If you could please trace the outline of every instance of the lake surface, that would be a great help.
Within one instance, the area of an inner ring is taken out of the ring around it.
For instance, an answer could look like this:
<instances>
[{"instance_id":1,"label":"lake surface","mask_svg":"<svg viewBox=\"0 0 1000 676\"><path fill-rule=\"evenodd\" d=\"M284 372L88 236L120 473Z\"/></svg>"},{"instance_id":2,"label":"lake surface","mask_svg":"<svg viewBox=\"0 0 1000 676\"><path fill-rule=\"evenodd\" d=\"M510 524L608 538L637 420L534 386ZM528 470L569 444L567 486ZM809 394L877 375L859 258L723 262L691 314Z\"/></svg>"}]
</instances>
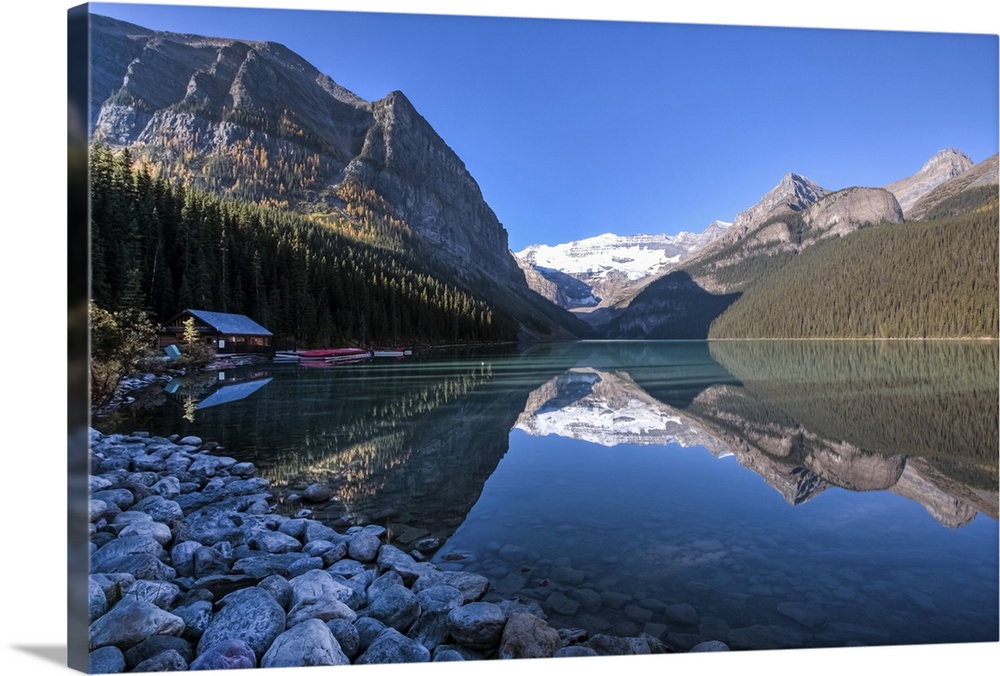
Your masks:
<instances>
[{"instance_id":1,"label":"lake surface","mask_svg":"<svg viewBox=\"0 0 1000 676\"><path fill-rule=\"evenodd\" d=\"M744 649L998 641L998 360L996 343L844 342L587 342L418 354L404 360L325 368L277 365L207 375L152 388L117 426L118 431L193 434L222 443L226 455L254 462L283 497L314 481L329 482L338 498L315 514L337 525L373 521L389 527L394 543L405 549L428 535L444 541L431 560L443 567L486 574L499 594L540 604L553 626L632 636L645 631L681 651L710 638Z\"/></svg>"}]
</instances>

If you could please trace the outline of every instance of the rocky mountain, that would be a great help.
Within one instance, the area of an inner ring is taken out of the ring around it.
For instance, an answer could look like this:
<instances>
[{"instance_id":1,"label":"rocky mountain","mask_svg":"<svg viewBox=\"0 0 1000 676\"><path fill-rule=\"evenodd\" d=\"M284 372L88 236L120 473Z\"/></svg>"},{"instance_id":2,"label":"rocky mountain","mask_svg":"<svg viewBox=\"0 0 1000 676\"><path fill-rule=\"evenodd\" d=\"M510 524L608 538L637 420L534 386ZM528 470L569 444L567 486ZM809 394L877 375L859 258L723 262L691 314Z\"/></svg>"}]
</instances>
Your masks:
<instances>
[{"instance_id":1,"label":"rocky mountain","mask_svg":"<svg viewBox=\"0 0 1000 676\"><path fill-rule=\"evenodd\" d=\"M938 152L927 161L916 174L905 178L885 186L897 199L907 219L914 219L911 208L927 194L941 184L966 172L973 166L972 160L964 153L948 148Z\"/></svg>"},{"instance_id":2,"label":"rocky mountain","mask_svg":"<svg viewBox=\"0 0 1000 676\"><path fill-rule=\"evenodd\" d=\"M781 180L777 186L762 196L759 202L738 214L732 225L725 234L715 239L710 246L699 253L704 256L740 241L754 233L762 224L780 214L793 214L809 207L830 192L803 176L793 173L788 173Z\"/></svg>"},{"instance_id":3,"label":"rocky mountain","mask_svg":"<svg viewBox=\"0 0 1000 676\"><path fill-rule=\"evenodd\" d=\"M820 242L835 240L862 229L929 217L955 216L989 203L991 189L995 192L997 165L995 157L974 166L965 154L950 149L939 152L914 175L883 188L850 187L833 193L794 173L787 174L777 186L762 197L761 201L739 214L730 228L705 248L679 263L679 271L689 276L684 280L664 278L654 281L633 296L626 298L601 315L607 337L690 337L691 330L709 327L714 317L705 315L708 307L718 316L732 305L737 295L749 291L759 279L772 277L802 252ZM902 255L902 247L892 243L893 250L886 252L887 260ZM928 251L921 258L933 262L934 251ZM854 269L851 280L863 274Z\"/></svg>"},{"instance_id":4,"label":"rocky mountain","mask_svg":"<svg viewBox=\"0 0 1000 676\"><path fill-rule=\"evenodd\" d=\"M903 213L893 195L887 190L876 188L849 188L835 192L826 192L809 204L797 201L798 207L782 202L766 211L757 211L748 217L745 228L734 237L728 233L714 243L711 248L686 263L685 267L702 287L717 293L744 289L754 278L754 272L739 270L757 258L799 252L821 240L844 235L861 228L880 223L898 223L903 221ZM810 198L818 193L809 192Z\"/></svg>"},{"instance_id":5,"label":"rocky mountain","mask_svg":"<svg viewBox=\"0 0 1000 676\"><path fill-rule=\"evenodd\" d=\"M229 198L303 212L320 222L354 223L357 236L407 249L415 259L424 260L429 275L456 285L517 318L524 337L570 337L580 334L582 323L532 293L507 246L507 234L462 161L400 91L374 102L363 101L281 44L168 33L151 30L98 15L91 15L92 84L90 106L92 140L116 148L128 148L135 159L152 167L153 174L175 178L189 186ZM366 230L373 212L390 232Z\"/></svg>"},{"instance_id":6,"label":"rocky mountain","mask_svg":"<svg viewBox=\"0 0 1000 676\"><path fill-rule=\"evenodd\" d=\"M996 158L974 168L968 156L950 148L934 154L917 173L882 188L851 187L834 193L799 174L789 173L754 205L738 214L730 226L718 221L699 236L683 233L670 243L654 236L622 237L610 234L555 246L534 245L516 254L536 291L565 308L600 308L588 316L590 323L617 336L640 337L649 328L659 335L663 326L683 321L684 304L675 294L680 289L684 294L696 287L715 295L742 291L759 275L785 262L790 256L821 240L840 236L873 224L922 218L931 208L957 192L996 182ZM656 282L678 268L689 272L691 285L675 278L660 282L658 292ZM655 307L636 308L621 322L616 319L640 297ZM659 298L669 288L670 301ZM657 257L653 250L662 250L664 258ZM579 281L587 286L569 289Z\"/></svg>"},{"instance_id":7,"label":"rocky mountain","mask_svg":"<svg viewBox=\"0 0 1000 676\"><path fill-rule=\"evenodd\" d=\"M729 227L728 223L716 220L700 233L681 232L673 236L663 234L622 236L608 233L591 238L554 245L532 245L515 253L523 269L537 273L529 277L529 283L535 291L559 305L570 309L611 305L639 289L650 281L676 268L681 261L702 250Z\"/></svg>"},{"instance_id":8,"label":"rocky mountain","mask_svg":"<svg viewBox=\"0 0 1000 676\"><path fill-rule=\"evenodd\" d=\"M910 205L908 211L904 210L909 220L921 220L934 213L936 208L963 195L968 195L976 190L995 188L998 184L998 155L994 155L976 164L967 170L939 184L931 190L922 195Z\"/></svg>"},{"instance_id":9,"label":"rocky mountain","mask_svg":"<svg viewBox=\"0 0 1000 676\"><path fill-rule=\"evenodd\" d=\"M883 189L850 188L832 193L803 184L796 175L789 174L764 202L740 214L733 226L706 249L684 262L680 269L650 283L637 294L606 312L605 334L611 338L697 339L706 337L713 320L727 310L747 288L763 275L786 264L796 254L820 241L840 236L877 223L898 223L903 221L902 211L892 194ZM822 192L822 196L809 204L804 204Z\"/></svg>"}]
</instances>

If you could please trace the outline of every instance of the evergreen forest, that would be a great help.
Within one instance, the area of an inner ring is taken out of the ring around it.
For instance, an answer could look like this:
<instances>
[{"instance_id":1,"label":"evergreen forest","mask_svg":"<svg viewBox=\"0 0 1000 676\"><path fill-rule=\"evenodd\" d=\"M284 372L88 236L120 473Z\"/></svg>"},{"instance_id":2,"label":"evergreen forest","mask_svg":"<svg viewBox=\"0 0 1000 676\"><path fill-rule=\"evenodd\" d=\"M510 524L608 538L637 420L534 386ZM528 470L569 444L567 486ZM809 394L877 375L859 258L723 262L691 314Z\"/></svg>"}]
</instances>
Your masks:
<instances>
[{"instance_id":1,"label":"evergreen forest","mask_svg":"<svg viewBox=\"0 0 1000 676\"><path fill-rule=\"evenodd\" d=\"M930 220L871 226L842 237L818 242L775 266L757 265L759 276L748 285L741 297L711 323L708 338L794 338L996 338L998 334L998 235L997 186L964 192L935 209Z\"/></svg>"},{"instance_id":2,"label":"evergreen forest","mask_svg":"<svg viewBox=\"0 0 1000 676\"><path fill-rule=\"evenodd\" d=\"M512 317L460 286L445 282L412 242L406 224L396 219L373 192L348 185L339 190L344 208L321 218L241 202L229 201L155 177L147 166L135 164L128 150L116 151L97 145L91 151L91 295L96 306L113 311L142 308L159 323L188 308L245 314L272 331L280 343L301 347L507 341L516 339L518 324Z\"/></svg>"}]
</instances>

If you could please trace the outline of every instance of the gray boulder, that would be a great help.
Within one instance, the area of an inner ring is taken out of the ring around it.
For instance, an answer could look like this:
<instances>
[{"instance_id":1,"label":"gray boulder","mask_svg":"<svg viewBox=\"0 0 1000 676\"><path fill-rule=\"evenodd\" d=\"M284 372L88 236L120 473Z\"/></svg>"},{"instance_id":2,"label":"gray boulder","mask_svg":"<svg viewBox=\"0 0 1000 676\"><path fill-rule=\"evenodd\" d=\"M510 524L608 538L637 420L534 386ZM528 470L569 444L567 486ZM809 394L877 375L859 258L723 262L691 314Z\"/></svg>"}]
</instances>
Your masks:
<instances>
[{"instance_id":1,"label":"gray boulder","mask_svg":"<svg viewBox=\"0 0 1000 676\"><path fill-rule=\"evenodd\" d=\"M199 542L191 540L187 540L176 544L170 549L170 563L180 577L189 577L194 575L194 556L196 551L203 546Z\"/></svg>"},{"instance_id":2,"label":"gray boulder","mask_svg":"<svg viewBox=\"0 0 1000 676\"><path fill-rule=\"evenodd\" d=\"M297 577L307 572L314 570L322 570L324 566L322 558L305 556L292 562L288 567L287 574L289 578Z\"/></svg>"},{"instance_id":3,"label":"gray boulder","mask_svg":"<svg viewBox=\"0 0 1000 676\"><path fill-rule=\"evenodd\" d=\"M153 604L165 610L171 609L180 594L180 590L176 584L158 580L150 580L140 579L130 586L128 593L129 598L139 599Z\"/></svg>"},{"instance_id":4,"label":"gray boulder","mask_svg":"<svg viewBox=\"0 0 1000 676\"><path fill-rule=\"evenodd\" d=\"M211 621L213 610L211 601L205 600L199 600L174 608L171 612L181 618L184 622L185 627L181 635L185 639L196 644Z\"/></svg>"},{"instance_id":5,"label":"gray boulder","mask_svg":"<svg viewBox=\"0 0 1000 676\"><path fill-rule=\"evenodd\" d=\"M458 652L454 650L446 649L435 653L432 661L435 662L460 661L465 661L464 657Z\"/></svg>"},{"instance_id":6,"label":"gray boulder","mask_svg":"<svg viewBox=\"0 0 1000 676\"><path fill-rule=\"evenodd\" d=\"M257 659L253 650L245 641L237 639L221 641L204 651L188 665L190 670L211 670L248 669L257 667Z\"/></svg>"},{"instance_id":7,"label":"gray boulder","mask_svg":"<svg viewBox=\"0 0 1000 676\"><path fill-rule=\"evenodd\" d=\"M108 510L108 503L102 500L90 499L88 505L88 518L90 523L93 523L99 520Z\"/></svg>"},{"instance_id":8,"label":"gray boulder","mask_svg":"<svg viewBox=\"0 0 1000 676\"><path fill-rule=\"evenodd\" d=\"M355 560L363 562L374 562L381 546L381 540L370 531L362 530L352 536L348 544L348 556Z\"/></svg>"},{"instance_id":9,"label":"gray boulder","mask_svg":"<svg viewBox=\"0 0 1000 676\"><path fill-rule=\"evenodd\" d=\"M336 581L328 572L321 570L311 570L291 580L291 601L293 605L308 599L331 598L343 603L350 599L354 593L352 589Z\"/></svg>"},{"instance_id":10,"label":"gray boulder","mask_svg":"<svg viewBox=\"0 0 1000 676\"><path fill-rule=\"evenodd\" d=\"M463 593L456 588L449 585L438 585L421 590L417 594L417 598L424 613L435 612L441 612L446 613L464 604L466 599Z\"/></svg>"},{"instance_id":11,"label":"gray boulder","mask_svg":"<svg viewBox=\"0 0 1000 676\"><path fill-rule=\"evenodd\" d=\"M202 546L194 551L192 559L194 576L199 578L214 575L224 575L230 572L233 562L232 557L227 555L217 547L206 546Z\"/></svg>"},{"instance_id":12,"label":"gray boulder","mask_svg":"<svg viewBox=\"0 0 1000 676\"><path fill-rule=\"evenodd\" d=\"M130 510L148 514L156 521L163 523L170 523L174 521L182 519L184 515L182 508L177 502L165 498L160 495L153 495L143 499L132 506Z\"/></svg>"},{"instance_id":13,"label":"gray boulder","mask_svg":"<svg viewBox=\"0 0 1000 676\"><path fill-rule=\"evenodd\" d=\"M124 537L120 537L111 541L99 548L92 558L91 573L108 572L118 572L107 569L125 566L130 558L147 553L157 559L165 554L162 545L152 537L141 535L132 535Z\"/></svg>"},{"instance_id":14,"label":"gray boulder","mask_svg":"<svg viewBox=\"0 0 1000 676\"><path fill-rule=\"evenodd\" d=\"M423 646L393 629L389 628L381 632L357 660L354 664L381 664L431 662L431 652Z\"/></svg>"},{"instance_id":15,"label":"gray boulder","mask_svg":"<svg viewBox=\"0 0 1000 676\"><path fill-rule=\"evenodd\" d=\"M614 655L618 656L625 655L651 654L652 652L646 640L635 638L628 638L604 634L596 634L588 640L587 645L599 655Z\"/></svg>"},{"instance_id":16,"label":"gray boulder","mask_svg":"<svg viewBox=\"0 0 1000 676\"><path fill-rule=\"evenodd\" d=\"M478 574L459 571L442 571L432 567L420 575L418 579L413 583L412 590L417 593L438 585L445 585L453 587L462 592L463 596L467 602L480 601L488 590L490 583L488 578Z\"/></svg>"},{"instance_id":17,"label":"gray boulder","mask_svg":"<svg viewBox=\"0 0 1000 676\"><path fill-rule=\"evenodd\" d=\"M324 568L331 566L343 559L347 554L347 544L345 541L333 542L326 540L313 540L302 547L302 551L312 557L318 557L322 560Z\"/></svg>"},{"instance_id":18,"label":"gray boulder","mask_svg":"<svg viewBox=\"0 0 1000 676\"><path fill-rule=\"evenodd\" d=\"M89 621L92 622L98 618L106 612L108 608L107 598L100 584L93 577L89 577L88 582L88 611Z\"/></svg>"},{"instance_id":19,"label":"gray boulder","mask_svg":"<svg viewBox=\"0 0 1000 676\"><path fill-rule=\"evenodd\" d=\"M334 619L326 623L341 649L349 659L353 659L358 655L360 644L360 638L358 630L353 623L345 619Z\"/></svg>"},{"instance_id":20,"label":"gray boulder","mask_svg":"<svg viewBox=\"0 0 1000 676\"><path fill-rule=\"evenodd\" d=\"M448 625L451 636L460 644L478 650L488 650L499 645L507 618L501 609L495 604L483 602L473 602L452 610L448 613Z\"/></svg>"},{"instance_id":21,"label":"gray boulder","mask_svg":"<svg viewBox=\"0 0 1000 676\"><path fill-rule=\"evenodd\" d=\"M292 587L290 582L282 576L278 575L272 575L260 581L257 586L271 593L280 606L287 610L292 602Z\"/></svg>"},{"instance_id":22,"label":"gray boulder","mask_svg":"<svg viewBox=\"0 0 1000 676\"><path fill-rule=\"evenodd\" d=\"M396 585L390 587L376 597L369 607L369 616L379 620L404 634L420 615L421 610L416 594L402 585Z\"/></svg>"},{"instance_id":23,"label":"gray boulder","mask_svg":"<svg viewBox=\"0 0 1000 676\"><path fill-rule=\"evenodd\" d=\"M394 571L390 570L377 577L367 586L366 591L367 603L370 605L385 591L394 586L404 586L404 583L400 575Z\"/></svg>"},{"instance_id":24,"label":"gray boulder","mask_svg":"<svg viewBox=\"0 0 1000 676\"><path fill-rule=\"evenodd\" d=\"M261 661L261 666L267 668L279 667L326 666L346 665L350 663L331 631L321 620L311 619L295 625L278 636L264 655Z\"/></svg>"},{"instance_id":25,"label":"gray boulder","mask_svg":"<svg viewBox=\"0 0 1000 676\"><path fill-rule=\"evenodd\" d=\"M724 652L729 651L729 647L723 642L715 640L708 640L700 643L691 648L690 652Z\"/></svg>"},{"instance_id":26,"label":"gray boulder","mask_svg":"<svg viewBox=\"0 0 1000 676\"><path fill-rule=\"evenodd\" d=\"M95 573L120 574L127 574L136 579L142 579L167 580L176 578L176 571L162 562L158 557L145 553L139 553L103 562L99 565L92 566L91 571ZM96 553L100 555L100 550Z\"/></svg>"},{"instance_id":27,"label":"gray boulder","mask_svg":"<svg viewBox=\"0 0 1000 676\"><path fill-rule=\"evenodd\" d=\"M302 545L300 541L294 537L278 532L264 529L257 532L247 540L251 548L273 554L279 554L291 552L296 552L302 549Z\"/></svg>"},{"instance_id":28,"label":"gray boulder","mask_svg":"<svg viewBox=\"0 0 1000 676\"><path fill-rule=\"evenodd\" d=\"M399 574L406 584L410 584L422 576L430 574L437 570L433 565L416 561L413 557L394 546L386 544L379 548L377 559L377 565L380 572L392 570ZM414 588L415 592L420 590Z\"/></svg>"},{"instance_id":29,"label":"gray boulder","mask_svg":"<svg viewBox=\"0 0 1000 676\"><path fill-rule=\"evenodd\" d=\"M523 613L518 613L511 616L505 625L503 631L498 655L502 659L538 658L552 657L562 647L559 634L542 619L531 614Z\"/></svg>"},{"instance_id":30,"label":"gray boulder","mask_svg":"<svg viewBox=\"0 0 1000 676\"><path fill-rule=\"evenodd\" d=\"M431 612L423 612L409 629L407 636L432 651L438 646L445 642L449 635L448 615L447 611L435 611Z\"/></svg>"},{"instance_id":31,"label":"gray boulder","mask_svg":"<svg viewBox=\"0 0 1000 676\"><path fill-rule=\"evenodd\" d=\"M89 627L89 646L91 651L111 644L122 650L127 650L150 637L157 634L180 635L184 628L183 620L175 615L167 612L146 601L134 600L126 598L117 604Z\"/></svg>"},{"instance_id":32,"label":"gray boulder","mask_svg":"<svg viewBox=\"0 0 1000 676\"><path fill-rule=\"evenodd\" d=\"M306 487L302 494L302 498L307 501L315 503L325 502L331 499L333 495L332 490L329 485L314 483Z\"/></svg>"},{"instance_id":33,"label":"gray boulder","mask_svg":"<svg viewBox=\"0 0 1000 676\"><path fill-rule=\"evenodd\" d=\"M123 488L113 488L96 492L90 496L90 500L98 500L106 503L105 511L108 505L115 505L121 510L128 510L135 502L135 498L132 492Z\"/></svg>"},{"instance_id":34,"label":"gray boulder","mask_svg":"<svg viewBox=\"0 0 1000 676\"><path fill-rule=\"evenodd\" d=\"M97 649L89 653L88 660L88 673L95 674L124 673L126 666L125 659L121 650L115 646L107 646Z\"/></svg>"},{"instance_id":35,"label":"gray boulder","mask_svg":"<svg viewBox=\"0 0 1000 676\"><path fill-rule=\"evenodd\" d=\"M292 552L283 554L263 554L240 559L234 562L232 568L233 572L243 574L260 580L275 574L284 576L288 575L289 568L298 561L304 558L311 558L300 552Z\"/></svg>"},{"instance_id":36,"label":"gray boulder","mask_svg":"<svg viewBox=\"0 0 1000 676\"><path fill-rule=\"evenodd\" d=\"M312 520L308 520L304 530L303 537L306 543L316 540L325 540L333 542L337 542L346 539L338 533L332 528L318 521Z\"/></svg>"},{"instance_id":37,"label":"gray boulder","mask_svg":"<svg viewBox=\"0 0 1000 676\"><path fill-rule=\"evenodd\" d=\"M233 592L225 598L226 603L219 612L215 615L199 641L197 651L199 656L214 646L229 640L238 639L245 641L254 652L256 659L260 659L277 636L286 629L286 619L284 611L270 593L258 587L250 587Z\"/></svg>"},{"instance_id":38,"label":"gray boulder","mask_svg":"<svg viewBox=\"0 0 1000 676\"><path fill-rule=\"evenodd\" d=\"M337 574L347 578L352 578L356 576L364 574L367 570L363 563L349 559L342 559L327 568L327 572L331 574Z\"/></svg>"},{"instance_id":39,"label":"gray boulder","mask_svg":"<svg viewBox=\"0 0 1000 676\"><path fill-rule=\"evenodd\" d=\"M136 665L131 671L131 673L165 672L184 671L188 670L188 661L176 650L172 649L159 653Z\"/></svg>"},{"instance_id":40,"label":"gray boulder","mask_svg":"<svg viewBox=\"0 0 1000 676\"><path fill-rule=\"evenodd\" d=\"M134 671L139 664L168 651L173 651L184 659L184 670L193 658L193 649L189 642L180 636L158 634L150 637L128 650L125 654L126 664L129 671ZM160 669L167 672L172 669Z\"/></svg>"},{"instance_id":41,"label":"gray boulder","mask_svg":"<svg viewBox=\"0 0 1000 676\"><path fill-rule=\"evenodd\" d=\"M598 653L593 649L583 645L574 645L561 648L554 654L554 657L575 657L598 656Z\"/></svg>"},{"instance_id":42,"label":"gray boulder","mask_svg":"<svg viewBox=\"0 0 1000 676\"><path fill-rule=\"evenodd\" d=\"M290 627L311 619L317 619L323 622L335 619L344 619L350 621L357 619L357 613L347 605L335 598L329 597L313 597L305 598L293 605L288 612L286 624Z\"/></svg>"},{"instance_id":43,"label":"gray boulder","mask_svg":"<svg viewBox=\"0 0 1000 676\"><path fill-rule=\"evenodd\" d=\"M169 500L176 498L181 492L180 480L174 476L165 476L152 485L151 489L155 491L162 497Z\"/></svg>"},{"instance_id":44,"label":"gray boulder","mask_svg":"<svg viewBox=\"0 0 1000 676\"><path fill-rule=\"evenodd\" d=\"M364 652L387 627L380 621L370 617L360 617L353 623L359 635L359 652Z\"/></svg>"}]
</instances>

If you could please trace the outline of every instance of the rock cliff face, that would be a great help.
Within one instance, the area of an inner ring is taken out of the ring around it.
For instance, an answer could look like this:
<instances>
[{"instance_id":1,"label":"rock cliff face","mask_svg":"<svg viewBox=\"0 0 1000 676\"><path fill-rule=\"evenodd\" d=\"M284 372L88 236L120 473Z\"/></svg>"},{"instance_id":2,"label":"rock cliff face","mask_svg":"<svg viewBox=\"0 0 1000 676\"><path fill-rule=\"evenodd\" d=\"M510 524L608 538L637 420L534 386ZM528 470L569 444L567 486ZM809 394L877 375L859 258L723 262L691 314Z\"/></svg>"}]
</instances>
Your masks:
<instances>
[{"instance_id":1,"label":"rock cliff face","mask_svg":"<svg viewBox=\"0 0 1000 676\"><path fill-rule=\"evenodd\" d=\"M881 223L899 223L903 221L903 211L894 197L889 191L875 188L850 188L829 194L807 209L802 215L802 219L809 231L806 237L816 240L845 235L867 225L873 225Z\"/></svg>"},{"instance_id":2,"label":"rock cliff face","mask_svg":"<svg viewBox=\"0 0 1000 676\"><path fill-rule=\"evenodd\" d=\"M343 88L282 45L158 32L97 15L91 15L92 55L91 130L94 140L114 146L132 146L141 156L159 164L168 172L186 169L186 178L229 196L237 179L244 185L253 182L260 196L285 201L288 197L264 166L235 175L243 158L250 157L258 164L278 162L283 154L297 154L310 163L311 185L333 179L359 150L366 130L373 123L372 106ZM315 202L329 196L329 190L302 195L301 201Z\"/></svg>"},{"instance_id":3,"label":"rock cliff face","mask_svg":"<svg viewBox=\"0 0 1000 676\"><path fill-rule=\"evenodd\" d=\"M893 195L886 190L875 188L848 188L834 193L827 192L819 199L800 209L793 209L786 202L769 211L766 220L760 221L760 212L745 222L755 223L753 228L743 233L739 239L730 241L728 250L714 262L710 270L724 269L733 263L757 255L770 255L786 251L798 252L822 239L845 235L862 227L882 223L898 223L903 221L903 213ZM707 283L709 288L727 290L731 289L710 274L695 277Z\"/></svg>"},{"instance_id":4,"label":"rock cliff face","mask_svg":"<svg viewBox=\"0 0 1000 676\"><path fill-rule=\"evenodd\" d=\"M907 218L912 219L911 209L921 198L938 186L947 181L968 171L973 165L971 159L964 153L949 148L938 152L927 161L916 174L890 184L884 187L894 194Z\"/></svg>"},{"instance_id":5,"label":"rock cliff face","mask_svg":"<svg viewBox=\"0 0 1000 676\"><path fill-rule=\"evenodd\" d=\"M758 203L738 214L730 228L701 253L702 257L742 240L750 235L765 222L778 215L799 212L809 207L830 192L799 174L787 173L777 186L763 196Z\"/></svg>"},{"instance_id":6,"label":"rock cliff face","mask_svg":"<svg viewBox=\"0 0 1000 676\"><path fill-rule=\"evenodd\" d=\"M575 337L584 325L531 292L507 245L507 234L462 161L399 91L372 103L364 101L282 45L155 31L91 14L93 68L90 113L92 138L113 147L128 147L135 158L149 162L156 173L184 180L188 185L229 198L346 219L352 219L347 187L356 195L374 195L385 215L408 233L406 241L430 275L464 289L515 318L522 327L522 337Z\"/></svg>"},{"instance_id":7,"label":"rock cliff face","mask_svg":"<svg viewBox=\"0 0 1000 676\"><path fill-rule=\"evenodd\" d=\"M760 203L741 213L727 230L706 247L681 262L680 269L650 283L633 296L625 299L609 310L604 330L609 337L648 338L706 338L712 321L761 275L795 254L823 239L841 236L870 225L903 222L903 213L894 196L887 190L876 188L850 188L832 193L795 174L788 174Z\"/></svg>"},{"instance_id":8,"label":"rock cliff face","mask_svg":"<svg viewBox=\"0 0 1000 676\"><path fill-rule=\"evenodd\" d=\"M439 254L439 259L461 276L524 285L524 279L513 257L509 254L506 231L484 199L478 186L460 159L444 142L401 92L396 91L373 105L374 124L367 130L362 151L346 167L343 177L373 189L397 209L402 217L427 245Z\"/></svg>"}]
</instances>

